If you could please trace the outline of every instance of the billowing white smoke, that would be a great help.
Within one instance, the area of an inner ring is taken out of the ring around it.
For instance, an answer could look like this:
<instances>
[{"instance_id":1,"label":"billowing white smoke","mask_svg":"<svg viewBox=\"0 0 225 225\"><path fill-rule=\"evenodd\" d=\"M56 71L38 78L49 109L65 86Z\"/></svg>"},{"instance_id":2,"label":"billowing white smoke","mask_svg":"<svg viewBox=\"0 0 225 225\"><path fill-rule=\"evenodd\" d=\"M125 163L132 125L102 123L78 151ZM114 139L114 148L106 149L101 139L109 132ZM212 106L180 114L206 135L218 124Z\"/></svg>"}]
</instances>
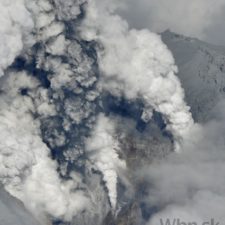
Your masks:
<instances>
[{"instance_id":1,"label":"billowing white smoke","mask_svg":"<svg viewBox=\"0 0 225 225\"><path fill-rule=\"evenodd\" d=\"M46 214L58 218L69 220L86 206L87 199L81 191L73 192L72 190L76 189L77 182L71 180L67 182L63 182L59 177L57 170L57 164L50 157L50 152L46 145L42 142L39 126L39 121L33 119L32 114L37 113L41 116L50 116L55 114L54 106L50 103L45 89L41 89L37 80L30 77L24 72L16 74L11 72L8 76L1 78L1 91L5 94L1 94L0 125L1 134L0 139L0 180L4 185L7 191L24 202L28 209L32 211L36 216L40 217ZM30 47L33 42L30 35L31 30L36 36L32 37L36 41L45 41L63 32L64 27L62 23L55 21L56 15L51 3L45 0L35 1L26 1L20 0L10 1L0 0L0 16L1 26L0 30L1 40L0 48L1 52L0 67L0 76L3 76L3 70L12 63L16 56L21 53L24 47ZM58 7L58 14L67 14L75 18L79 13L79 5L81 2L75 4L73 8L69 7L72 3L63 7ZM49 46L50 51L56 54L63 52L62 38L59 37L54 46ZM28 90L32 98L26 96L20 96L20 90L24 88ZM55 4L63 4L59 1L55 1ZM68 8L72 12L66 12Z\"/></svg>"},{"instance_id":2,"label":"billowing white smoke","mask_svg":"<svg viewBox=\"0 0 225 225\"><path fill-rule=\"evenodd\" d=\"M118 151L119 146L116 137L115 128L113 122L102 114L100 114L97 120L96 125L93 130L91 137L87 140L86 147L90 159L97 168L97 170L101 171L103 175L103 180L105 181L109 194L109 199L113 210L115 210L117 202L117 179L118 177L117 170L125 169L127 164L119 158Z\"/></svg>"},{"instance_id":3,"label":"billowing white smoke","mask_svg":"<svg viewBox=\"0 0 225 225\"><path fill-rule=\"evenodd\" d=\"M32 39L30 33L34 25L31 15L25 6L24 0L0 0L0 76L3 76L5 69L13 62L15 58L23 49L24 45L29 45L32 43Z\"/></svg>"},{"instance_id":4,"label":"billowing white smoke","mask_svg":"<svg viewBox=\"0 0 225 225\"><path fill-rule=\"evenodd\" d=\"M161 40L159 36L147 30L138 31L133 29L129 30L127 23L118 16L114 14L113 10L116 4L110 4L115 1L105 3L99 0L91 0L87 6L87 16L83 23L81 30L82 36L87 40L95 40L99 42L103 48L99 47L98 56L99 64L103 77L102 85L104 89L109 91L113 94L117 96L125 95L126 99L136 99L141 98L144 102L147 109L152 107L158 112L162 113L167 123L168 130L172 132L176 140L183 138L193 124L192 117L184 100L184 92L176 75L177 69L174 63L174 60L170 52ZM151 114L152 110L148 113Z\"/></svg>"},{"instance_id":5,"label":"billowing white smoke","mask_svg":"<svg viewBox=\"0 0 225 225\"><path fill-rule=\"evenodd\" d=\"M1 103L0 116L0 181L11 194L23 201L29 210L40 219L44 215L50 215L57 218L62 218L66 220L70 220L78 212L84 208L87 201L86 197L80 192L72 192L76 187L77 183L71 179L66 182L61 181L57 172L57 164L49 157L50 153L48 148L42 141L39 126L39 121L33 119L32 113L36 113L36 109L42 108L39 112L50 114L54 114L54 108L47 102L43 102L42 98L40 102L36 101L36 106L30 97L19 95L21 89L26 88L30 90L40 92L44 91L39 86L38 81L24 73L11 73L2 79L1 91L6 94L1 94L0 103ZM45 107L40 106L45 103Z\"/></svg>"}]
</instances>

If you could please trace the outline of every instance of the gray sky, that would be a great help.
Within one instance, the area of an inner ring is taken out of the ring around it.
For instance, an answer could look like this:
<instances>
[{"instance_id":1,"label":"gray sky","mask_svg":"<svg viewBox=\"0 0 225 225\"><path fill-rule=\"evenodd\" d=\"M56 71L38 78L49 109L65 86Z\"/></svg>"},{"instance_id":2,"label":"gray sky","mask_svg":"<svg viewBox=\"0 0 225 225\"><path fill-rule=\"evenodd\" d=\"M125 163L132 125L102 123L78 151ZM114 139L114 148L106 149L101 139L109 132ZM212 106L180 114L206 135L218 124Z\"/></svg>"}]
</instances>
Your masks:
<instances>
[{"instance_id":1,"label":"gray sky","mask_svg":"<svg viewBox=\"0 0 225 225\"><path fill-rule=\"evenodd\" d=\"M209 0L137 0L127 0L127 7L122 11L122 16L126 18L131 26L137 28L148 28L153 31L162 31L166 29L169 29L175 32L189 36L196 37L202 40L212 43L225 45L225 0L215 0L217 1Z\"/></svg>"}]
</instances>

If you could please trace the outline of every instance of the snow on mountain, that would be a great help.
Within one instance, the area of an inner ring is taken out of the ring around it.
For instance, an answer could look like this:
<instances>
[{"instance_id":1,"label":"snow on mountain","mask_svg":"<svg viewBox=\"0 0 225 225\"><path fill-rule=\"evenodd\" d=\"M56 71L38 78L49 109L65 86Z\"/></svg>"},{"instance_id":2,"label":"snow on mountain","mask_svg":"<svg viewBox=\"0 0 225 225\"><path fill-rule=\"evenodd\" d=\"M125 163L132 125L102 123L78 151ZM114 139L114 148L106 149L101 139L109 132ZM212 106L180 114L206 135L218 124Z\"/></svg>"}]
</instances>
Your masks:
<instances>
[{"instance_id":1,"label":"snow on mountain","mask_svg":"<svg viewBox=\"0 0 225 225\"><path fill-rule=\"evenodd\" d=\"M182 85L185 90L186 100L189 106L191 106L191 111L196 122L204 122L208 121L211 117L211 112L221 99L225 97L225 47L212 45L201 41L197 39L187 37L173 33L167 30L162 34L162 38L164 42L172 52L179 70L178 76L181 81Z\"/></svg>"}]
</instances>

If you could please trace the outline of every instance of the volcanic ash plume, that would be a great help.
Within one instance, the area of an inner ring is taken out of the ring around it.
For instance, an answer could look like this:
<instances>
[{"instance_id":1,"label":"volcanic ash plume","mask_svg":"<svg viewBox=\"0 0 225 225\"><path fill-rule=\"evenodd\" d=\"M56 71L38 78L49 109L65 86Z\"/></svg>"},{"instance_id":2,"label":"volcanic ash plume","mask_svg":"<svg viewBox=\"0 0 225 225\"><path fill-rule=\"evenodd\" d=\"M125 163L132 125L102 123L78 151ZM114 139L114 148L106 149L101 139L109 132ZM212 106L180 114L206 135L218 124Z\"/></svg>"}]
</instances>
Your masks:
<instances>
[{"instance_id":1,"label":"volcanic ash plume","mask_svg":"<svg viewBox=\"0 0 225 225\"><path fill-rule=\"evenodd\" d=\"M157 34L152 33L147 30L143 30L139 31L134 29L129 29L128 24L124 20L114 13L115 4L109 4L106 6L104 2L97 0L91 0L87 6L87 16L83 23L81 30L82 36L88 41L94 40L101 44L98 50L98 58L102 76L102 88L117 96L125 96L128 100L141 99L145 103L145 107L149 108L153 107L156 111L162 113L167 124L168 131L171 131L177 141L186 136L190 128L193 124L193 120L188 107L184 100L184 92L178 79L175 74L177 72L177 68L174 63L174 60L170 52Z\"/></svg>"},{"instance_id":2,"label":"volcanic ash plume","mask_svg":"<svg viewBox=\"0 0 225 225\"><path fill-rule=\"evenodd\" d=\"M106 186L108 190L109 194L109 198L112 208L115 209L117 201L117 169L123 169L126 167L125 162L120 159L119 158L117 150L118 148L118 144L115 138L115 128L113 122L102 114L100 114L97 120L96 125L92 133L92 136L87 140L86 147L88 153L89 153L91 161L96 165L97 169L102 172L103 176L103 180L106 182Z\"/></svg>"},{"instance_id":3,"label":"volcanic ash plume","mask_svg":"<svg viewBox=\"0 0 225 225\"><path fill-rule=\"evenodd\" d=\"M16 56L20 54L23 49L25 45L31 44L33 42L30 34L33 28L34 24L33 19L32 21L32 16L26 8L25 4L23 0L19 0L11 1L0 0L0 26L1 24L0 33L0 77L4 75L4 71L14 60Z\"/></svg>"}]
</instances>

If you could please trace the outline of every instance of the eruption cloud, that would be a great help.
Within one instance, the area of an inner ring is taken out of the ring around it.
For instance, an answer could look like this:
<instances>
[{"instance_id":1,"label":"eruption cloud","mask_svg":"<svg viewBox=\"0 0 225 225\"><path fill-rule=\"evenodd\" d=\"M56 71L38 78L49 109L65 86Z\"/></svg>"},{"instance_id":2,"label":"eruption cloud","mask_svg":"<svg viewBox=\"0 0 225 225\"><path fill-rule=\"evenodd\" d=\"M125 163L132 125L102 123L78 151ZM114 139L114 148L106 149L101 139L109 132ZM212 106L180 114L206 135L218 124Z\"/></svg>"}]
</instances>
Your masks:
<instances>
[{"instance_id":1,"label":"eruption cloud","mask_svg":"<svg viewBox=\"0 0 225 225\"><path fill-rule=\"evenodd\" d=\"M33 104L32 100L28 97L18 96L19 89L26 87L37 91L38 85L38 81L30 77L26 74L11 73L6 76L5 81L1 86L1 90L7 94L1 95L0 126L1 133L0 140L0 159L1 163L0 172L0 179L6 190L12 195L20 199L31 212L39 219L42 215L49 214L55 217L71 220L72 216L79 208L82 204L76 205L77 199L82 199L76 193L72 194L71 190L77 184L71 181L65 182L61 181L58 175L56 163L51 159L49 150L42 140L39 128L41 122L33 119L32 114L38 106ZM46 113L55 113L48 105ZM83 195L83 202L87 201ZM44 92L44 90L39 89L39 91Z\"/></svg>"},{"instance_id":2,"label":"eruption cloud","mask_svg":"<svg viewBox=\"0 0 225 225\"><path fill-rule=\"evenodd\" d=\"M4 71L8 66L12 64L16 56L20 54L25 46L29 46L33 43L32 38L31 32L34 26L34 22L30 13L26 8L24 0L7 1L1 0L0 3L0 26L1 24L0 35L1 39L0 40L0 76L4 76Z\"/></svg>"},{"instance_id":3,"label":"eruption cloud","mask_svg":"<svg viewBox=\"0 0 225 225\"><path fill-rule=\"evenodd\" d=\"M119 144L116 139L115 127L114 126L113 121L101 114L97 117L97 122L92 132L92 135L88 141L87 139L86 147L87 151L90 155L91 161L97 166L98 170L102 172L107 189L108 189L110 202L114 211L116 209L117 197L117 176L118 178L117 170L126 169L126 163L119 158L118 153Z\"/></svg>"},{"instance_id":4,"label":"eruption cloud","mask_svg":"<svg viewBox=\"0 0 225 225\"><path fill-rule=\"evenodd\" d=\"M184 92L178 79L175 74L177 71L172 54L170 52L159 36L147 30L141 30L129 29L127 22L113 12L116 7L115 2L111 2L107 5L101 1L91 0L87 6L87 15L82 25L81 29L82 37L89 41L94 40L101 44L98 50L99 65L102 73L102 88L110 92L116 96L124 96L130 100L141 98L144 102L146 108L153 108L157 111L163 114L166 121L168 130L170 130L179 144L182 138L188 135L189 130L193 125L193 120L189 109L184 100ZM151 114L152 110L148 113Z\"/></svg>"},{"instance_id":5,"label":"eruption cloud","mask_svg":"<svg viewBox=\"0 0 225 225\"><path fill-rule=\"evenodd\" d=\"M143 119L151 120L153 109L163 115L167 130L171 132L175 141L175 150L183 149L180 154L173 153L164 160L131 173L149 183L149 195L146 199L147 204L159 210L148 220L149 225L157 224L158 218L179 214L185 218L193 216L196 220L202 220L213 207L202 207L209 199L215 208L214 212L219 219L223 219L224 208L221 202L224 198L224 181L216 179L218 172L221 178L224 172L223 137L213 135L214 131L224 134L225 132L220 122L214 121L203 126L194 124L190 111L184 100L184 92L176 75L178 71L171 53L158 35L147 30L130 29L126 21L116 14L117 7L123 7L122 1L84 0L68 0L0 1L0 8L2 12L0 16L1 26L0 32L2 39L0 46L2 56L0 60L0 132L0 181L11 195L21 200L28 209L42 222L48 219L68 221L77 224L99 224L92 218L97 218L101 221L110 214L110 210L114 212L118 209L118 183L123 170L128 170L126 163L119 153L123 151L119 145L116 121L105 112L100 97L107 92L116 97L121 97L134 102L140 100L144 103ZM18 55L22 56L23 69L18 69L17 61L13 62ZM107 190L105 194L101 185L103 181ZM15 9L20 17L15 18Z\"/></svg>"}]
</instances>

